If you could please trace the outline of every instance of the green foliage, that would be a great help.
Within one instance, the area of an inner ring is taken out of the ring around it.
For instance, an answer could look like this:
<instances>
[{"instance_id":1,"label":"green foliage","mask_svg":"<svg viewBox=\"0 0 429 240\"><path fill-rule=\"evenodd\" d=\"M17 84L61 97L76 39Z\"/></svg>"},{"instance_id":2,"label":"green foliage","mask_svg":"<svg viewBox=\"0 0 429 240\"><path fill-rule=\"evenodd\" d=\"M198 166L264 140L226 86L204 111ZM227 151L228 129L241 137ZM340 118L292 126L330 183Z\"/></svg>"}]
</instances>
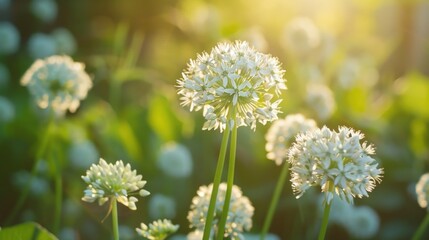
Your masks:
<instances>
[{"instance_id":1,"label":"green foliage","mask_svg":"<svg viewBox=\"0 0 429 240\"><path fill-rule=\"evenodd\" d=\"M0 229L0 239L5 240L9 239L22 240L57 240L57 238L52 234L40 225L38 223L32 222L26 222L28 223L24 223L17 225Z\"/></svg>"}]
</instances>

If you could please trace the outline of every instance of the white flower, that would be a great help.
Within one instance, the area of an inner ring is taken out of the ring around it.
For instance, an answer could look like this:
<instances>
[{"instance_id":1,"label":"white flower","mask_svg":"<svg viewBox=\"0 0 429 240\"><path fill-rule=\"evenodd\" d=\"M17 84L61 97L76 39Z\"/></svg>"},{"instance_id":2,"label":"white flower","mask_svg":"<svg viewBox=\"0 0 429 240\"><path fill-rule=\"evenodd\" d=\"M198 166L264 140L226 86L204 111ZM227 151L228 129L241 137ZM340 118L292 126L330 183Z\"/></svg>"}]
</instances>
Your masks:
<instances>
[{"instance_id":1,"label":"white flower","mask_svg":"<svg viewBox=\"0 0 429 240\"><path fill-rule=\"evenodd\" d=\"M179 178L188 177L192 172L193 165L192 158L191 154L187 148L183 145L175 143L168 143L162 147L161 152L158 158L157 165L163 172L169 176Z\"/></svg>"},{"instance_id":2,"label":"white flower","mask_svg":"<svg viewBox=\"0 0 429 240\"><path fill-rule=\"evenodd\" d=\"M228 217L226 221L224 236L225 238L229 237L232 239L243 239L242 233L244 230L249 231L252 226L252 217L254 212L254 208L248 198L242 195L240 188L234 185L232 191L229 210L228 213ZM204 230L205 221L212 191L213 183L208 186L201 186L197 192L197 195L192 199L192 203L187 217L190 223L190 227L202 231ZM227 185L226 183L221 183L219 186L219 191L217 196L213 222L214 226L212 229L216 231L218 222L220 219L222 213ZM212 232L212 235L218 233Z\"/></svg>"},{"instance_id":3,"label":"white flower","mask_svg":"<svg viewBox=\"0 0 429 240\"><path fill-rule=\"evenodd\" d=\"M131 170L130 164L124 165L121 159L114 164L108 163L104 160L101 157L98 165L93 164L82 178L88 185L87 189L84 192L84 196L81 200L88 202L93 202L97 199L100 206L111 198L115 199L132 210L136 210L135 203L139 200L132 195L148 196L150 193L143 188L147 182L142 180L142 176L136 174L136 170Z\"/></svg>"},{"instance_id":4,"label":"white flower","mask_svg":"<svg viewBox=\"0 0 429 240\"><path fill-rule=\"evenodd\" d=\"M5 87L8 83L10 80L10 74L8 68L4 65L0 63L0 88Z\"/></svg>"},{"instance_id":5,"label":"white flower","mask_svg":"<svg viewBox=\"0 0 429 240\"><path fill-rule=\"evenodd\" d=\"M328 119L333 113L335 111L336 105L332 91L326 86L322 84L310 84L307 88L306 102L311 109L317 113L319 119L324 120Z\"/></svg>"},{"instance_id":6,"label":"white flower","mask_svg":"<svg viewBox=\"0 0 429 240\"><path fill-rule=\"evenodd\" d=\"M0 22L0 56L2 55L6 55L11 54L16 52L19 46L20 40L20 36L18 31L14 25L8 22Z\"/></svg>"},{"instance_id":7,"label":"white flower","mask_svg":"<svg viewBox=\"0 0 429 240\"><path fill-rule=\"evenodd\" d=\"M287 159L288 150L295 137L298 133L303 132L317 128L316 122L314 120L305 118L302 114L292 114L283 119L279 119L273 122L266 135L265 134L265 138L267 142L265 148L268 153L267 158L271 160L274 160L277 165L283 164L283 161Z\"/></svg>"},{"instance_id":8,"label":"white flower","mask_svg":"<svg viewBox=\"0 0 429 240\"><path fill-rule=\"evenodd\" d=\"M337 79L340 86L345 89L349 89L353 87L359 79L358 79L361 68L360 63L356 60L358 59L350 58L346 58L348 59L344 60L341 66L338 71L338 74Z\"/></svg>"},{"instance_id":9,"label":"white flower","mask_svg":"<svg viewBox=\"0 0 429 240\"><path fill-rule=\"evenodd\" d=\"M56 43L54 39L50 36L46 34L42 33L35 33L29 39L27 48L28 48L29 55L34 59L44 58L56 54L57 50Z\"/></svg>"},{"instance_id":10,"label":"white flower","mask_svg":"<svg viewBox=\"0 0 429 240\"><path fill-rule=\"evenodd\" d=\"M180 98L182 106L188 106L191 111L202 111L206 121L202 130L219 129L223 131L228 123L230 127L249 126L255 130L257 121L263 124L278 118L280 100L276 100L270 89L274 89L275 95L280 95L280 91L287 88L283 77L284 71L280 66L278 59L258 52L246 42L237 41L233 44L229 43L221 43L214 47L210 53L203 53L198 55L196 60L190 60L188 66L181 79L177 80Z\"/></svg>"},{"instance_id":11,"label":"white flower","mask_svg":"<svg viewBox=\"0 0 429 240\"><path fill-rule=\"evenodd\" d=\"M152 223L150 223L148 227L145 223L141 223L141 228L136 228L136 230L139 235L144 237L150 240L161 240L165 239L170 235L177 231L179 227L178 225L174 225L170 220L165 219L163 220L157 220Z\"/></svg>"},{"instance_id":12,"label":"white flower","mask_svg":"<svg viewBox=\"0 0 429 240\"><path fill-rule=\"evenodd\" d=\"M89 76L84 70L84 66L82 63L74 62L70 57L64 56L52 56L42 60L36 60L30 68L25 73L21 80L21 84L28 87L31 93L35 99L39 107L44 109L50 107L56 112L63 113L67 110L75 112L80 105L80 101L86 98L87 92L92 86L92 82Z\"/></svg>"},{"instance_id":13,"label":"white flower","mask_svg":"<svg viewBox=\"0 0 429 240\"><path fill-rule=\"evenodd\" d=\"M379 229L380 222L378 214L371 208L367 206L360 206L353 209L353 212L347 220L343 220L343 224L347 230L350 235L355 239L369 239L374 237L377 233Z\"/></svg>"},{"instance_id":14,"label":"white flower","mask_svg":"<svg viewBox=\"0 0 429 240\"><path fill-rule=\"evenodd\" d=\"M176 215L176 205L175 200L167 196L160 194L154 194L149 200L148 207L149 205L149 216L154 219L165 218L171 219L175 217Z\"/></svg>"},{"instance_id":15,"label":"white flower","mask_svg":"<svg viewBox=\"0 0 429 240\"><path fill-rule=\"evenodd\" d=\"M190 232L187 236L187 240L199 240L203 239L203 231L201 230L197 230ZM210 240L214 239L210 237L209 240Z\"/></svg>"},{"instance_id":16,"label":"white flower","mask_svg":"<svg viewBox=\"0 0 429 240\"><path fill-rule=\"evenodd\" d=\"M294 52L298 54L307 54L316 49L320 45L321 39L320 32L311 19L303 17L298 17L300 18L293 19L286 27L284 31L283 40L286 48L290 51Z\"/></svg>"},{"instance_id":17,"label":"white flower","mask_svg":"<svg viewBox=\"0 0 429 240\"><path fill-rule=\"evenodd\" d=\"M75 53L77 47L75 38L73 36L70 31L64 28L58 28L51 33L51 35L56 44L56 53L59 54L71 55Z\"/></svg>"},{"instance_id":18,"label":"white flower","mask_svg":"<svg viewBox=\"0 0 429 240\"><path fill-rule=\"evenodd\" d=\"M7 98L0 96L0 123L4 123L11 122L15 117L15 108L12 102L7 99Z\"/></svg>"},{"instance_id":19,"label":"white flower","mask_svg":"<svg viewBox=\"0 0 429 240\"><path fill-rule=\"evenodd\" d=\"M360 198L364 196L368 197L368 192L372 191L377 183L381 182L381 178L383 173L383 169L379 168L377 161L370 156L374 154L373 146L365 142L360 143L364 136L361 132L345 127L339 127L338 132L329 130L325 125L323 128L298 134L296 141L290 149L288 161L291 163L291 177L292 187L298 198L302 196L311 186L320 186L322 191L325 195L325 202L330 203L335 193L343 200L353 203L353 198L357 196Z\"/></svg>"},{"instance_id":20,"label":"white flower","mask_svg":"<svg viewBox=\"0 0 429 240\"><path fill-rule=\"evenodd\" d=\"M31 5L31 10L34 15L38 18L45 22L51 22L55 19L57 15L58 9L57 3L53 0L32 0Z\"/></svg>"},{"instance_id":21,"label":"white flower","mask_svg":"<svg viewBox=\"0 0 429 240\"><path fill-rule=\"evenodd\" d=\"M85 139L86 140L82 140L73 142L68 152L69 159L71 160L70 163L77 168L85 169L92 165L92 164L96 163L100 156L94 143L89 140Z\"/></svg>"},{"instance_id":22,"label":"white flower","mask_svg":"<svg viewBox=\"0 0 429 240\"><path fill-rule=\"evenodd\" d=\"M429 173L424 173L420 178L417 184L416 185L416 191L418 204L423 208L427 208L429 210L428 206L429 198Z\"/></svg>"}]
</instances>

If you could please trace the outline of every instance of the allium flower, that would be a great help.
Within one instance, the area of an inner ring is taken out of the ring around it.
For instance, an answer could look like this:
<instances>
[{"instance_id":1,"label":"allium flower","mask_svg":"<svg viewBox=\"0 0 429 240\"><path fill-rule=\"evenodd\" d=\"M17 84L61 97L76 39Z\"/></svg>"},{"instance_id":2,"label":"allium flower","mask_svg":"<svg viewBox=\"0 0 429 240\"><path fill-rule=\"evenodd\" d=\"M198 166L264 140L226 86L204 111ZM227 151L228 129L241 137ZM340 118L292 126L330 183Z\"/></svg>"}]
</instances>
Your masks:
<instances>
[{"instance_id":1,"label":"allium flower","mask_svg":"<svg viewBox=\"0 0 429 240\"><path fill-rule=\"evenodd\" d=\"M326 120L332 115L335 110L336 106L333 94L331 90L327 86L320 84L310 84L307 88L307 93L306 100L309 107L315 111L321 120Z\"/></svg>"},{"instance_id":2,"label":"allium flower","mask_svg":"<svg viewBox=\"0 0 429 240\"><path fill-rule=\"evenodd\" d=\"M258 52L246 42L237 41L233 44L229 43L221 43L214 47L210 53L203 53L198 55L196 60L190 60L188 66L181 79L177 80L178 86L178 93L181 97L181 105L189 107L192 112L202 110L206 121L203 127L204 131L219 128L223 132L227 123L231 126L249 126L254 130L257 122L264 123L277 119L281 100L274 100L274 94L269 90L274 89L276 95L280 95L280 90L286 89L285 81L283 75L285 71L281 69L278 59L266 54Z\"/></svg>"},{"instance_id":3,"label":"allium flower","mask_svg":"<svg viewBox=\"0 0 429 240\"><path fill-rule=\"evenodd\" d=\"M160 194L154 194L149 200L149 216L154 219L165 218L166 218L170 219L175 217L176 215L176 205L175 200L167 196Z\"/></svg>"},{"instance_id":4,"label":"allium flower","mask_svg":"<svg viewBox=\"0 0 429 240\"><path fill-rule=\"evenodd\" d=\"M84 192L84 196L81 200L88 202L93 202L97 199L100 206L109 200L109 198L114 198L119 202L128 207L132 210L136 210L136 206L135 203L139 200L135 197L129 196L138 194L141 196L148 196L150 193L143 188L147 182L142 180L142 175L137 175L135 170L131 170L131 166L128 164L124 166L122 160L117 161L114 165L110 163L109 164L104 160L101 157L98 165L93 164L82 178L88 185L87 189Z\"/></svg>"},{"instance_id":5,"label":"allium flower","mask_svg":"<svg viewBox=\"0 0 429 240\"><path fill-rule=\"evenodd\" d=\"M286 161L288 154L288 150L295 137L298 133L307 131L308 130L312 130L317 128L316 122L314 120L305 118L302 114L292 114L283 119L279 119L273 122L267 133L265 137L267 142L265 147L267 152L268 152L267 157L269 159L274 160L277 165L281 165L285 159Z\"/></svg>"},{"instance_id":6,"label":"allium flower","mask_svg":"<svg viewBox=\"0 0 429 240\"><path fill-rule=\"evenodd\" d=\"M56 52L59 54L71 55L75 53L76 49L76 41L70 31L64 28L60 28L55 30L51 33L52 37L56 44Z\"/></svg>"},{"instance_id":7,"label":"allium flower","mask_svg":"<svg viewBox=\"0 0 429 240\"><path fill-rule=\"evenodd\" d=\"M244 230L249 231L252 226L252 217L254 212L254 208L248 198L242 195L241 189L234 185L232 191L228 216L225 227L224 238L239 239L243 239L242 233ZM212 191L213 183L208 186L201 186L197 192L197 196L192 199L192 203L187 217L190 223L191 228L195 227L198 230L203 231L206 220L206 217ZM227 184L222 182L219 186L219 191L217 197L213 222L215 231L217 231L217 224L222 214ZM212 233L212 235L216 233Z\"/></svg>"},{"instance_id":8,"label":"allium flower","mask_svg":"<svg viewBox=\"0 0 429 240\"><path fill-rule=\"evenodd\" d=\"M180 178L184 177L188 177L192 172L193 165L192 158L191 154L187 148L183 145L175 143L168 143L162 147L160 155L157 162L158 167L166 174L172 177Z\"/></svg>"},{"instance_id":9,"label":"allium flower","mask_svg":"<svg viewBox=\"0 0 429 240\"><path fill-rule=\"evenodd\" d=\"M351 236L356 239L369 239L374 237L377 233L379 229L380 223L379 217L377 213L371 208L367 206L361 206L353 209L353 213L351 214L349 219L343 220L343 224L346 229Z\"/></svg>"},{"instance_id":10,"label":"allium flower","mask_svg":"<svg viewBox=\"0 0 429 240\"><path fill-rule=\"evenodd\" d=\"M420 178L417 184L416 185L416 191L418 203L422 208L426 208L429 210L428 206L429 198L429 173L424 173Z\"/></svg>"},{"instance_id":11,"label":"allium flower","mask_svg":"<svg viewBox=\"0 0 429 240\"><path fill-rule=\"evenodd\" d=\"M372 191L377 183L381 182L383 169L379 168L377 161L370 156L374 154L373 146L365 142L361 144L360 140L364 138L363 134L350 128L344 127L339 127L338 132L329 130L325 125L323 128L298 134L295 142L289 151L289 161L291 165L291 177L292 187L298 198L302 196L311 186L321 186L321 190L325 195L325 201L329 204L336 193L342 200L352 203L355 196L360 198L364 196L368 197L368 192Z\"/></svg>"},{"instance_id":12,"label":"allium flower","mask_svg":"<svg viewBox=\"0 0 429 240\"><path fill-rule=\"evenodd\" d=\"M203 231L201 230L197 230L190 232L187 236L187 240L199 240L203 239ZM213 238L209 238L210 240Z\"/></svg>"},{"instance_id":13,"label":"allium flower","mask_svg":"<svg viewBox=\"0 0 429 240\"><path fill-rule=\"evenodd\" d=\"M179 227L178 225L174 225L170 220L165 219L163 220L157 220L152 223L150 223L148 227L145 223L141 223L141 228L136 228L136 230L139 235L151 240L161 240L165 239L170 235L177 231Z\"/></svg>"},{"instance_id":14,"label":"allium flower","mask_svg":"<svg viewBox=\"0 0 429 240\"><path fill-rule=\"evenodd\" d=\"M18 49L20 40L20 36L18 31L15 26L8 22L0 22L0 55L5 55L14 53Z\"/></svg>"},{"instance_id":15,"label":"allium flower","mask_svg":"<svg viewBox=\"0 0 429 240\"><path fill-rule=\"evenodd\" d=\"M28 87L35 99L39 107L44 109L50 107L58 113L64 113L67 109L74 113L79 106L81 101L86 97L88 91L92 86L92 82L89 76L84 70L84 66L82 63L74 62L70 57L64 56L52 56L42 60L36 60L30 68L25 73L21 80L21 84Z\"/></svg>"},{"instance_id":16,"label":"allium flower","mask_svg":"<svg viewBox=\"0 0 429 240\"><path fill-rule=\"evenodd\" d=\"M283 41L288 50L298 53L296 54L306 54L315 49L320 45L321 39L320 32L318 28L317 28L312 20L308 18L301 17L293 20L287 25L284 31Z\"/></svg>"},{"instance_id":17,"label":"allium flower","mask_svg":"<svg viewBox=\"0 0 429 240\"><path fill-rule=\"evenodd\" d=\"M36 59L48 57L53 55L56 54L57 50L55 39L49 35L42 33L34 33L30 38L28 42L27 48L30 56L34 59Z\"/></svg>"},{"instance_id":18,"label":"allium flower","mask_svg":"<svg viewBox=\"0 0 429 240\"><path fill-rule=\"evenodd\" d=\"M34 15L38 18L45 22L49 22L53 21L56 17L57 16L58 8L56 3L55 0L32 0L31 6L31 10Z\"/></svg>"}]
</instances>

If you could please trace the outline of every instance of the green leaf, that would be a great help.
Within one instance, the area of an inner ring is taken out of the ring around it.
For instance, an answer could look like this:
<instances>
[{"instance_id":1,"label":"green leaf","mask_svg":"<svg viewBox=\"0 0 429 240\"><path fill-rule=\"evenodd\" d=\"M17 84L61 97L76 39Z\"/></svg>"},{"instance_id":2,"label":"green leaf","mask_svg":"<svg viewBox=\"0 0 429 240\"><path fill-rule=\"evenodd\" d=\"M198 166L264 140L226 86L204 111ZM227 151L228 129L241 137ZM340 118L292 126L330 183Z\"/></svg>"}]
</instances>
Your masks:
<instances>
[{"instance_id":1,"label":"green leaf","mask_svg":"<svg viewBox=\"0 0 429 240\"><path fill-rule=\"evenodd\" d=\"M149 106L149 123L153 130L165 141L171 141L176 140L178 136L181 129L181 125L171 108L171 104L165 96L157 95L153 97L153 98Z\"/></svg>"},{"instance_id":2,"label":"green leaf","mask_svg":"<svg viewBox=\"0 0 429 240\"><path fill-rule=\"evenodd\" d=\"M57 238L40 225L34 222L26 222L28 223L24 223L17 225L15 225L11 227L3 228L0 231L0 240L12 239L17 240L57 240Z\"/></svg>"},{"instance_id":3,"label":"green leaf","mask_svg":"<svg viewBox=\"0 0 429 240\"><path fill-rule=\"evenodd\" d=\"M399 88L400 96L401 96L400 101L401 106L408 112L409 112L425 119L429 119L429 108L426 103L429 103L429 79L422 75L418 73L412 73L407 75L403 80L402 84Z\"/></svg>"}]
</instances>

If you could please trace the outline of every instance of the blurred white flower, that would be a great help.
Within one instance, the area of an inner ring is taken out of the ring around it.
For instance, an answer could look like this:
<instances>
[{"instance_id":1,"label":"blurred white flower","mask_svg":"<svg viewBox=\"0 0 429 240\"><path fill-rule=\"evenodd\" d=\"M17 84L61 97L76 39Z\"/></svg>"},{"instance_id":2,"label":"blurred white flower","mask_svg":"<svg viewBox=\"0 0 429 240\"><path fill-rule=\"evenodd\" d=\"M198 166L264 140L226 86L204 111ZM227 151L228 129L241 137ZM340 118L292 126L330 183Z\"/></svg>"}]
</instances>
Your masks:
<instances>
[{"instance_id":1,"label":"blurred white flower","mask_svg":"<svg viewBox=\"0 0 429 240\"><path fill-rule=\"evenodd\" d=\"M254 208L249 199L245 196L243 196L241 189L237 186L233 185L228 216L225 227L224 238L238 239L242 239L242 233L244 230L249 231L252 226L252 217L254 212ZM205 224L206 217L212 191L213 183L208 186L201 186L197 192L197 195L193 198L187 218L190 223L190 227L203 232ZM217 229L217 224L220 219L223 208L227 186L226 182L219 185L219 191L217 196L213 223L214 225L213 230ZM212 236L219 233L211 232Z\"/></svg>"},{"instance_id":2,"label":"blurred white flower","mask_svg":"<svg viewBox=\"0 0 429 240\"><path fill-rule=\"evenodd\" d=\"M319 119L324 120L328 119L334 112L336 108L336 103L332 91L326 86L322 84L309 84L307 88L306 101L309 107L314 111L315 111Z\"/></svg>"},{"instance_id":3,"label":"blurred white flower","mask_svg":"<svg viewBox=\"0 0 429 240\"><path fill-rule=\"evenodd\" d=\"M20 35L18 31L14 25L8 22L0 22L0 56L2 55L6 55L15 53L18 49L20 42Z\"/></svg>"},{"instance_id":4,"label":"blurred white flower","mask_svg":"<svg viewBox=\"0 0 429 240\"><path fill-rule=\"evenodd\" d=\"M135 239L135 231L131 227L124 225L119 225L118 229L119 231L119 238L123 240L131 240Z\"/></svg>"},{"instance_id":5,"label":"blurred white flower","mask_svg":"<svg viewBox=\"0 0 429 240\"><path fill-rule=\"evenodd\" d=\"M0 123L4 123L11 122L15 117L15 108L12 102L7 99L7 98L0 96Z\"/></svg>"},{"instance_id":6,"label":"blurred white flower","mask_svg":"<svg viewBox=\"0 0 429 240\"><path fill-rule=\"evenodd\" d=\"M7 85L10 80L10 74L8 68L4 65L0 63L0 88L7 86Z\"/></svg>"},{"instance_id":7,"label":"blurred white flower","mask_svg":"<svg viewBox=\"0 0 429 240\"><path fill-rule=\"evenodd\" d=\"M10 4L11 1L9 0L0 0L0 10L5 10L9 8Z\"/></svg>"},{"instance_id":8,"label":"blurred white flower","mask_svg":"<svg viewBox=\"0 0 429 240\"><path fill-rule=\"evenodd\" d=\"M428 204L429 200L429 173L424 173L420 178L415 188L417 196L417 200L420 207L425 208L428 210L429 210Z\"/></svg>"},{"instance_id":9,"label":"blurred white flower","mask_svg":"<svg viewBox=\"0 0 429 240\"><path fill-rule=\"evenodd\" d=\"M38 18L44 22L52 22L57 17L58 9L57 3L53 0L32 0L31 5L31 12Z\"/></svg>"},{"instance_id":10,"label":"blurred white flower","mask_svg":"<svg viewBox=\"0 0 429 240\"><path fill-rule=\"evenodd\" d=\"M73 228L67 227L63 228L62 228L59 234L59 239L64 240L78 240L79 238L76 232Z\"/></svg>"},{"instance_id":11,"label":"blurred white flower","mask_svg":"<svg viewBox=\"0 0 429 240\"><path fill-rule=\"evenodd\" d=\"M57 50L56 43L54 39L49 35L42 33L36 33L32 35L28 41L28 46L27 46L29 54L33 59L36 59L48 57L52 55L56 54Z\"/></svg>"},{"instance_id":12,"label":"blurred white flower","mask_svg":"<svg viewBox=\"0 0 429 240\"><path fill-rule=\"evenodd\" d=\"M367 206L354 207L353 212L347 220L343 220L343 224L350 235L355 239L369 239L374 237L377 233L379 229L380 223L379 217L377 213L371 208Z\"/></svg>"},{"instance_id":13,"label":"blurred white flower","mask_svg":"<svg viewBox=\"0 0 429 240\"><path fill-rule=\"evenodd\" d=\"M359 79L358 79L361 68L359 63L356 59L352 58L347 58L347 59L343 61L338 71L338 74L337 79L340 86L345 89L349 89L353 87Z\"/></svg>"},{"instance_id":14,"label":"blurred white flower","mask_svg":"<svg viewBox=\"0 0 429 240\"><path fill-rule=\"evenodd\" d=\"M268 47L268 44L264 36L264 35L258 27L252 27L245 30L245 31L240 34L241 38L246 40L247 41L259 51L266 51Z\"/></svg>"},{"instance_id":15,"label":"blurred white flower","mask_svg":"<svg viewBox=\"0 0 429 240\"><path fill-rule=\"evenodd\" d=\"M199 240L203 239L203 230L197 230L190 232L187 236L187 240ZM209 240L211 240L214 238L210 237L209 236Z\"/></svg>"},{"instance_id":16,"label":"blurred white flower","mask_svg":"<svg viewBox=\"0 0 429 240\"><path fill-rule=\"evenodd\" d=\"M68 29L62 28L58 28L51 33L51 35L56 44L56 53L59 54L71 55L75 53L76 51L77 46L76 45L76 41L74 37Z\"/></svg>"},{"instance_id":17,"label":"blurred white flower","mask_svg":"<svg viewBox=\"0 0 429 240\"><path fill-rule=\"evenodd\" d=\"M50 107L57 113L63 113L68 110L75 112L80 105L80 101L87 97L87 93L92 86L92 82L89 76L84 70L84 65L78 62L74 62L69 56L52 56L45 59L36 60L30 68L25 73L21 80L21 84L28 87L30 92L35 99L39 107L43 109Z\"/></svg>"},{"instance_id":18,"label":"blurred white flower","mask_svg":"<svg viewBox=\"0 0 429 240\"><path fill-rule=\"evenodd\" d=\"M141 223L141 228L136 228L137 233L141 236L142 236L150 240L163 240L167 238L170 235L177 231L179 227L179 225L174 225L170 220L164 219L162 220L157 220L149 224L149 226L143 223Z\"/></svg>"},{"instance_id":19,"label":"blurred white flower","mask_svg":"<svg viewBox=\"0 0 429 240\"><path fill-rule=\"evenodd\" d=\"M321 39L320 32L319 30L311 19L303 17L299 17L292 20L285 28L283 36L283 42L286 48L290 51L300 55L303 54L307 54L316 49L320 45Z\"/></svg>"},{"instance_id":20,"label":"blurred white flower","mask_svg":"<svg viewBox=\"0 0 429 240\"><path fill-rule=\"evenodd\" d=\"M149 216L153 219L159 219L164 218L171 219L175 217L176 215L176 205L175 200L167 196L160 194L154 194L149 200L148 207L149 205Z\"/></svg>"},{"instance_id":21,"label":"blurred white flower","mask_svg":"<svg viewBox=\"0 0 429 240\"><path fill-rule=\"evenodd\" d=\"M187 148L183 145L175 143L167 143L162 147L161 152L158 158L157 163L158 167L166 174L169 176L179 178L188 177L192 172L193 167L193 163L191 154Z\"/></svg>"},{"instance_id":22,"label":"blurred white flower","mask_svg":"<svg viewBox=\"0 0 429 240\"><path fill-rule=\"evenodd\" d=\"M317 128L316 122L312 119L306 119L303 115L299 114L291 114L287 115L285 119L279 119L273 122L266 135L265 134L265 138L267 142L265 146L267 152L267 159L274 160L277 165L281 164L286 160L288 156L288 150L292 143L298 133L307 131L308 130L312 130Z\"/></svg>"},{"instance_id":23,"label":"blurred white flower","mask_svg":"<svg viewBox=\"0 0 429 240\"><path fill-rule=\"evenodd\" d=\"M182 106L188 106L192 112L203 110L203 115L206 120L202 130L219 129L223 131L228 123L230 127L249 126L255 130L257 121L262 124L277 119L277 115L280 111L279 106L281 99L275 100L274 95L270 90L274 88L276 96L280 95L282 89L287 89L283 77L285 71L281 68L278 59L266 54L258 52L246 42L238 41L234 43L221 43L214 47L210 53L203 53L198 55L196 60L191 59L186 70L182 74L182 78L176 81Z\"/></svg>"},{"instance_id":24,"label":"blurred white flower","mask_svg":"<svg viewBox=\"0 0 429 240\"><path fill-rule=\"evenodd\" d=\"M86 140L82 140L73 142L68 151L68 155L70 160L71 165L72 165L77 168L81 169L85 169L92 165L92 164L96 163L100 156L94 144L90 140L84 139Z\"/></svg>"},{"instance_id":25,"label":"blurred white flower","mask_svg":"<svg viewBox=\"0 0 429 240\"><path fill-rule=\"evenodd\" d=\"M325 197L325 201L328 205L336 193L343 200L353 204L353 197L361 198L364 196L369 197L368 192L371 192L380 181L384 170L379 168L376 160L371 157L375 152L373 146L366 142L360 143L364 136L363 134L350 128L344 127L339 127L338 131L332 131L325 126L323 128L298 134L296 141L289 150L289 156L288 160L291 165L291 180L293 189L298 198L302 196L311 186L320 186Z\"/></svg>"},{"instance_id":26,"label":"blurred white flower","mask_svg":"<svg viewBox=\"0 0 429 240\"><path fill-rule=\"evenodd\" d=\"M352 216L354 212L354 205L351 204L346 201L343 201L336 195L335 194L331 202L331 206L329 216L329 221L330 223L334 223L344 227L345 225L349 220ZM318 209L320 216L322 216L325 208L323 204L324 198L323 194L318 200L319 200Z\"/></svg>"},{"instance_id":27,"label":"blurred white flower","mask_svg":"<svg viewBox=\"0 0 429 240\"><path fill-rule=\"evenodd\" d=\"M114 164L108 163L105 160L100 158L99 164L93 164L82 178L88 185L87 189L84 192L84 196L81 200L88 202L93 202L98 200L99 205L101 205L108 201L110 198L115 199L132 210L136 210L135 203L139 200L132 195L148 196L150 193L143 188L147 182L142 180L142 175L137 175L136 170L131 170L130 164L124 165L121 159Z\"/></svg>"},{"instance_id":28,"label":"blurred white flower","mask_svg":"<svg viewBox=\"0 0 429 240\"><path fill-rule=\"evenodd\" d=\"M12 176L12 181L16 187L20 188L24 188L28 183L31 179L31 181L29 189L31 194L35 196L42 196L46 194L49 190L49 184L47 180L41 177L37 176L32 177L30 173L26 171L22 170L15 172Z\"/></svg>"}]
</instances>

